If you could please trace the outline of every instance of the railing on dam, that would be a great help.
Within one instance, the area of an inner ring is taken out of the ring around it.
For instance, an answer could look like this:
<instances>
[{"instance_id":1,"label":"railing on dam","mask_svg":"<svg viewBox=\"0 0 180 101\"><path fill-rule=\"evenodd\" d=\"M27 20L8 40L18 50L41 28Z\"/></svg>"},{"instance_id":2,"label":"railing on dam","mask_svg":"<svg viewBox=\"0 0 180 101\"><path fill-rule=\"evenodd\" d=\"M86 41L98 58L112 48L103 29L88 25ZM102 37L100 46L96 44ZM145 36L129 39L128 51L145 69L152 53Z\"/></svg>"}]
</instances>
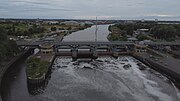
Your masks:
<instances>
[{"instance_id":1,"label":"railing on dam","mask_svg":"<svg viewBox=\"0 0 180 101\"><path fill-rule=\"evenodd\" d=\"M20 46L35 48L39 48L41 50L46 51L46 49L44 49L41 47L39 46L45 43L49 43L52 46L54 46L50 48L58 55L64 55L64 54L73 56L78 57L78 54L80 54L83 52L79 50L86 50L86 53L91 54L91 56L96 56L102 54L100 53L115 55L113 56L117 56L116 54L126 53L131 52L135 52L135 47L139 46L134 42L123 41L101 42L87 42L83 41L75 42L66 42L46 41L38 40L40 41L29 41L31 42L23 41L17 41L17 45ZM158 46L156 47L165 46L180 46L180 43L176 42L147 42L149 43L144 43L144 45L138 45L141 46ZM67 51L62 51L62 50L66 50ZM50 50L48 49L47 49L48 51Z\"/></svg>"},{"instance_id":2,"label":"railing on dam","mask_svg":"<svg viewBox=\"0 0 180 101\"><path fill-rule=\"evenodd\" d=\"M41 44L48 42L56 46L60 46L61 45L65 46L72 45L131 45L135 44L133 42L123 41L119 41L103 42L92 42L94 41L90 42L81 41L77 42L72 42L74 41L69 42L49 41L37 40L39 41L16 41L17 45L20 46L35 47ZM180 42L147 42L149 43L144 43L145 45L158 46L160 45L165 46L180 46Z\"/></svg>"},{"instance_id":3,"label":"railing on dam","mask_svg":"<svg viewBox=\"0 0 180 101\"><path fill-rule=\"evenodd\" d=\"M134 43L133 42L121 41L107 42L62 42L48 41L16 41L17 45L20 46L26 46L30 47L33 46L37 46L44 43L48 43L47 42L52 44L56 46L63 45L63 46L74 45L133 45Z\"/></svg>"}]
</instances>

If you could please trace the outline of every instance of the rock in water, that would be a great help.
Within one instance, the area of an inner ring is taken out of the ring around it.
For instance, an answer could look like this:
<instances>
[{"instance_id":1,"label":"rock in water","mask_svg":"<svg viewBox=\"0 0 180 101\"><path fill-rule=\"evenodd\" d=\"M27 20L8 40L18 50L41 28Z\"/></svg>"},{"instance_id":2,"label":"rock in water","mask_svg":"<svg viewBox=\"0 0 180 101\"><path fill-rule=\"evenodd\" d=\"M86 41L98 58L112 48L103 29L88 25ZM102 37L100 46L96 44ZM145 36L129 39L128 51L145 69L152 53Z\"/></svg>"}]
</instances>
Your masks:
<instances>
[{"instance_id":1,"label":"rock in water","mask_svg":"<svg viewBox=\"0 0 180 101\"><path fill-rule=\"evenodd\" d=\"M84 66L83 68L90 69L94 69L88 66Z\"/></svg>"},{"instance_id":2,"label":"rock in water","mask_svg":"<svg viewBox=\"0 0 180 101\"><path fill-rule=\"evenodd\" d=\"M133 67L129 64L125 65L122 67L126 70L127 70L131 67Z\"/></svg>"}]
</instances>

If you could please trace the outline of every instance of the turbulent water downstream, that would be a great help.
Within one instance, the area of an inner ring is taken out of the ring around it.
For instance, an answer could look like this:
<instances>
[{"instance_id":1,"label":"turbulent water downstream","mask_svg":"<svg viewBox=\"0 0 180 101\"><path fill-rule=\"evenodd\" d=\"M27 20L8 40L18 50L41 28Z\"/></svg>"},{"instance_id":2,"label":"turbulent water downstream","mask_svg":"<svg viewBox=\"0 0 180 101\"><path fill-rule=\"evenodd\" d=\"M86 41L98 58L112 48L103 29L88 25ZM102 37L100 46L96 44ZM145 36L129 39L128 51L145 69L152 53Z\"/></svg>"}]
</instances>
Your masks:
<instances>
[{"instance_id":1,"label":"turbulent water downstream","mask_svg":"<svg viewBox=\"0 0 180 101\"><path fill-rule=\"evenodd\" d=\"M74 61L74 63L70 57L58 57L56 58L52 67L52 73L50 78L46 87L38 88L37 91L42 93L36 95L32 95L28 93L26 80L25 73L25 63L23 62L18 64L13 68L18 68L13 71L9 71L3 82L3 97L4 101L178 101L180 100L179 96L180 94L178 90L171 81L161 74L155 71L144 65L142 69L138 64L143 64L132 57L128 56L121 56L117 59L110 57L100 57L96 60L89 62L80 62ZM64 41L94 41L94 35L95 27L87 29L87 33L84 37L83 34L86 30L74 33L64 38ZM99 33L98 37L99 41L107 41L106 37L108 34L107 25L102 25L98 26L100 35ZM101 34L101 28L103 32ZM87 66L89 68L83 68Z\"/></svg>"},{"instance_id":2,"label":"turbulent water downstream","mask_svg":"<svg viewBox=\"0 0 180 101\"><path fill-rule=\"evenodd\" d=\"M138 61L131 57L123 56L116 59L109 57L101 57L95 61L87 63L85 62L81 62L77 65L73 65L76 64L69 58L57 58L54 63L53 69L54 69L51 80L46 90L42 95L36 96L39 101L57 101L57 99L61 99L63 101L158 101L156 100L165 101L169 101L178 100L177 92L175 92L173 87L168 79L160 74L148 68L142 71L141 71L137 65ZM92 69L87 69L83 68L84 66L94 68ZM129 65L129 67L125 66Z\"/></svg>"}]
</instances>

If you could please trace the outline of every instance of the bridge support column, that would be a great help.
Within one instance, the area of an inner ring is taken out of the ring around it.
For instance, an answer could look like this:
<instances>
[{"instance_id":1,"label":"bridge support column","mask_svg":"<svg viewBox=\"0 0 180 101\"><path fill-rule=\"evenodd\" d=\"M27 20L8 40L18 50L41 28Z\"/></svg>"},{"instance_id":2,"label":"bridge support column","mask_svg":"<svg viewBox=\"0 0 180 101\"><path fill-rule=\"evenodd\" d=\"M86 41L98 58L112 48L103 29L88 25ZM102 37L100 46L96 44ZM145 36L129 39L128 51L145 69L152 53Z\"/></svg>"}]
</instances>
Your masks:
<instances>
[{"instance_id":1,"label":"bridge support column","mask_svg":"<svg viewBox=\"0 0 180 101\"><path fill-rule=\"evenodd\" d=\"M128 52L129 51L128 46L125 46L125 51Z\"/></svg>"},{"instance_id":2,"label":"bridge support column","mask_svg":"<svg viewBox=\"0 0 180 101\"><path fill-rule=\"evenodd\" d=\"M90 52L93 52L94 51L94 47L91 47L90 50Z\"/></svg>"},{"instance_id":3,"label":"bridge support column","mask_svg":"<svg viewBox=\"0 0 180 101\"><path fill-rule=\"evenodd\" d=\"M112 55L114 58L118 58L119 55L115 46L114 48L113 46L112 51Z\"/></svg>"},{"instance_id":4,"label":"bridge support column","mask_svg":"<svg viewBox=\"0 0 180 101\"><path fill-rule=\"evenodd\" d=\"M93 59L97 59L98 57L97 46L95 46L92 51L93 52L92 55Z\"/></svg>"},{"instance_id":5,"label":"bridge support column","mask_svg":"<svg viewBox=\"0 0 180 101\"><path fill-rule=\"evenodd\" d=\"M73 61L77 60L77 56L78 50L77 48L73 48L72 51L72 57Z\"/></svg>"},{"instance_id":6,"label":"bridge support column","mask_svg":"<svg viewBox=\"0 0 180 101\"><path fill-rule=\"evenodd\" d=\"M58 53L58 47L54 46L54 49L55 53Z\"/></svg>"}]
</instances>

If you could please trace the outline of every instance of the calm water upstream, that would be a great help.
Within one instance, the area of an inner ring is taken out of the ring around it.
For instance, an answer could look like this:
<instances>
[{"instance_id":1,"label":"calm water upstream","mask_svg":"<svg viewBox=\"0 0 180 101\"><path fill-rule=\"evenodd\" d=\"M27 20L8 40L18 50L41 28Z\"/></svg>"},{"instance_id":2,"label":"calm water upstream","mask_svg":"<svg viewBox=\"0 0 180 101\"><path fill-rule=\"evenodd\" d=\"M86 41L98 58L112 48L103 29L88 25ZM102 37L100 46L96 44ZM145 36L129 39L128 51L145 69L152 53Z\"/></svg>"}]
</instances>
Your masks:
<instances>
[{"instance_id":1,"label":"calm water upstream","mask_svg":"<svg viewBox=\"0 0 180 101\"><path fill-rule=\"evenodd\" d=\"M62 41L95 41L95 36L96 26L92 26L91 28L88 28L82 31L76 32L69 35L63 38L65 39ZM98 27L97 34L98 32L97 37L97 41L108 41L107 37L109 33L108 28L109 25L98 25L97 29Z\"/></svg>"},{"instance_id":2,"label":"calm water upstream","mask_svg":"<svg viewBox=\"0 0 180 101\"><path fill-rule=\"evenodd\" d=\"M34 95L29 94L27 88L25 68L25 62L23 61L13 67L18 69L11 71L9 71L4 79L3 86L3 97L4 101L180 101L180 94L177 88L172 85L174 84L164 76L157 72L144 65L146 67L142 70L137 64L141 62L129 56L121 56L117 59L110 57L99 57L98 59L91 62L81 62L77 64L75 60L74 63L70 57L58 57L56 58L52 67L52 73L48 83L46 87L39 88L34 91L38 92L42 92L40 94ZM95 28L94 26L83 31L76 32L64 38L64 41L94 41L94 36ZM97 27L99 28L98 37L98 41L108 41L106 38L108 34L107 25L101 25ZM93 69L84 68L82 67L90 67Z\"/></svg>"}]
</instances>

